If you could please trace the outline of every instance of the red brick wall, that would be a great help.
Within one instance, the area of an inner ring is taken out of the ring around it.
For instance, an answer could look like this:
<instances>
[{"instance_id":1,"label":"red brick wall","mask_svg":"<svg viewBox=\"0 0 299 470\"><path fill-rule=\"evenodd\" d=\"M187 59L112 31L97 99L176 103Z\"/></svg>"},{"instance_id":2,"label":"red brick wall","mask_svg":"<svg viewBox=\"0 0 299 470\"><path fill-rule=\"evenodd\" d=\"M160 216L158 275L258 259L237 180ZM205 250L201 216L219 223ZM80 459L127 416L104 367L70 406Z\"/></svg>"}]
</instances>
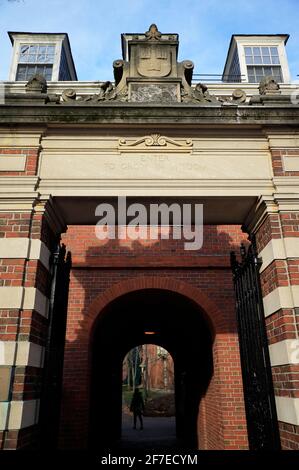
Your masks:
<instances>
[{"instance_id":1,"label":"red brick wall","mask_svg":"<svg viewBox=\"0 0 299 470\"><path fill-rule=\"evenodd\" d=\"M284 156L291 157L298 157L299 155L299 149L272 149L271 152L272 160L272 164L274 176L299 176L299 171L285 171L283 163L283 158Z\"/></svg>"},{"instance_id":2,"label":"red brick wall","mask_svg":"<svg viewBox=\"0 0 299 470\"><path fill-rule=\"evenodd\" d=\"M279 423L279 426L281 441L282 448L286 450L298 450L299 444L299 426L297 426L285 423Z\"/></svg>"},{"instance_id":3,"label":"red brick wall","mask_svg":"<svg viewBox=\"0 0 299 470\"><path fill-rule=\"evenodd\" d=\"M279 215L273 214L269 214L264 221L259 229L256 234L256 241L258 252L259 252L268 244L271 239L281 238L281 229L280 224Z\"/></svg>"},{"instance_id":4,"label":"red brick wall","mask_svg":"<svg viewBox=\"0 0 299 470\"><path fill-rule=\"evenodd\" d=\"M7 431L0 431L0 449L3 450L37 450L38 448L39 433L39 429L37 425L22 429L18 431L17 430Z\"/></svg>"},{"instance_id":5,"label":"red brick wall","mask_svg":"<svg viewBox=\"0 0 299 470\"><path fill-rule=\"evenodd\" d=\"M266 325L269 345L286 339L297 339L297 330L296 323L294 315L294 311L291 309L279 309L278 311L266 318Z\"/></svg>"},{"instance_id":6,"label":"red brick wall","mask_svg":"<svg viewBox=\"0 0 299 470\"><path fill-rule=\"evenodd\" d=\"M40 149L38 148L22 148L18 149L4 148L0 148L0 154L7 156L11 155L13 159L15 155L25 155L26 157L25 167L24 171L0 171L0 176L35 176L37 173L39 155Z\"/></svg>"},{"instance_id":7,"label":"red brick wall","mask_svg":"<svg viewBox=\"0 0 299 470\"><path fill-rule=\"evenodd\" d=\"M275 260L262 272L260 277L263 296L265 296L274 290L275 288L289 285L288 268L286 260Z\"/></svg>"},{"instance_id":8,"label":"red brick wall","mask_svg":"<svg viewBox=\"0 0 299 470\"><path fill-rule=\"evenodd\" d=\"M299 214L298 212L296 213L287 213L281 214L281 218L282 232L284 237L299 237Z\"/></svg>"},{"instance_id":9,"label":"red brick wall","mask_svg":"<svg viewBox=\"0 0 299 470\"><path fill-rule=\"evenodd\" d=\"M0 341L29 341L44 346L47 338L48 322L47 318L35 310L11 308L1 308L0 313ZM0 258L0 285L8 288L17 286L28 287L36 287L44 296L49 296L49 287L50 279L49 272L39 260L4 258ZM32 211L27 213L0 213L0 238L34 238L43 240L49 247L53 241L54 236L43 214ZM14 401L39 399L40 395L43 372L42 368L23 365L15 367L13 378L11 399ZM38 446L39 434L36 425L18 430L8 430L0 433L0 449L27 448L34 448Z\"/></svg>"},{"instance_id":10,"label":"red brick wall","mask_svg":"<svg viewBox=\"0 0 299 470\"><path fill-rule=\"evenodd\" d=\"M259 253L272 239L281 239L290 237L294 238L299 236L299 214L296 212L285 212L278 214L268 214L256 234L257 246ZM264 297L278 287L294 286L299 284L299 253L297 258L273 260L271 264L261 273L261 279L262 293ZM297 309L281 308L265 318L268 340L269 344L274 344L281 341L289 339L297 340L299 332L299 318ZM275 396L292 397L299 397L299 373L298 365L290 364L276 365L272 367L272 373ZM283 449L299 449L299 427L283 422L279 422L279 426L282 446ZM294 176L289 174L291 172L283 172L282 166L282 155L298 155L298 152L285 150L283 151L273 151L274 172L276 176Z\"/></svg>"},{"instance_id":11,"label":"red brick wall","mask_svg":"<svg viewBox=\"0 0 299 470\"><path fill-rule=\"evenodd\" d=\"M197 301L213 328L214 340L214 374L205 398L206 427L200 416L199 429L208 436L199 444L204 448L219 449L240 449L247 448L247 435L235 315L234 295L229 260L229 254L232 249L238 249L240 242L247 239L238 226L205 226L204 245L200 252L184 251L181 240L164 240L153 243L122 241L108 241L100 242L95 236L93 226L70 226L62 241L72 253L73 265L71 276L69 301L63 389L64 400L62 412L61 437L61 446L79 447L85 444L88 424L88 372L89 368L88 355L90 335L93 324L105 304L122 294L131 290L148 287L165 288L176 290Z\"/></svg>"}]
</instances>

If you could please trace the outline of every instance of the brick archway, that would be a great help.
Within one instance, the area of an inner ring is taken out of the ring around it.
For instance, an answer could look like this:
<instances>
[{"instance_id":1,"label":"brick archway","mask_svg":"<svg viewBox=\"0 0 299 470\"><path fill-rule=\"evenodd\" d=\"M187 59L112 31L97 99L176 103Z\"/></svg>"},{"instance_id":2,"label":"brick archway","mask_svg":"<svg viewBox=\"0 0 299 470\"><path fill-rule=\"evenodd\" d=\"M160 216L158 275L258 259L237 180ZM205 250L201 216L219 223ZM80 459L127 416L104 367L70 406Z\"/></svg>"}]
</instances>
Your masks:
<instances>
[{"instance_id":1,"label":"brick archway","mask_svg":"<svg viewBox=\"0 0 299 470\"><path fill-rule=\"evenodd\" d=\"M234 437L230 437L231 443L225 443L225 426L223 422L227 419L222 409L228 406L229 393L224 393L224 386L230 388L229 382L235 379L227 371L227 354L224 349L227 342L228 347L235 350L237 364L238 360L238 343L229 336L225 336L223 327L226 321L220 307L203 292L198 288L187 283L173 278L145 276L126 280L112 285L96 298L89 307L87 323L84 325L90 345L97 326L97 322L112 302L130 293L148 289L156 289L173 292L181 295L192 301L197 305L199 313L205 320L212 337L213 343L212 347L214 367L214 373L205 395L201 400L197 421L198 433L198 449L213 449L238 448L233 442ZM235 418L239 426L242 420L242 430L238 432L239 443L246 448L246 426L244 410L240 410ZM242 394L242 383L240 378L239 389ZM205 359L201 357L198 364ZM88 350L92 355L91 348ZM233 425L234 417L231 422ZM215 415L215 406L217 411Z\"/></svg>"},{"instance_id":2,"label":"brick archway","mask_svg":"<svg viewBox=\"0 0 299 470\"><path fill-rule=\"evenodd\" d=\"M100 320L114 302L127 294L152 289L176 293L194 303L205 322L212 336L212 351L214 367L213 374L205 394L202 398L200 404L197 424L199 440L198 449L247 449L247 435L237 332L234 318L233 303L230 310L223 305L223 309L200 288L180 279L160 276L156 276L147 276L133 277L119 282L115 282L107 289L103 291L92 300L85 312L84 319L80 325L80 335L76 334L66 347L65 360L68 364L68 374L64 380L65 397L62 416L62 443L66 448L75 443L82 447L86 446L89 431L90 395L91 391L90 387L92 372L91 364L93 355L92 348L93 338ZM80 390L80 396L71 394L73 376L75 376L77 386ZM74 419L70 410L80 406L80 415ZM198 361L199 370L201 362L205 360L204 356L199 356Z\"/></svg>"},{"instance_id":3,"label":"brick archway","mask_svg":"<svg viewBox=\"0 0 299 470\"><path fill-rule=\"evenodd\" d=\"M123 281L112 286L95 299L90 306L88 314L88 321L85 328L90 332L95 322L104 310L107 305L114 300L128 293L139 290L148 289L158 289L171 291L182 295L190 299L196 303L200 309L211 330L212 335L215 336L218 330L223 323L223 318L222 313L218 305L199 289L185 282L167 278L159 277L152 277L148 276L135 278Z\"/></svg>"}]
</instances>

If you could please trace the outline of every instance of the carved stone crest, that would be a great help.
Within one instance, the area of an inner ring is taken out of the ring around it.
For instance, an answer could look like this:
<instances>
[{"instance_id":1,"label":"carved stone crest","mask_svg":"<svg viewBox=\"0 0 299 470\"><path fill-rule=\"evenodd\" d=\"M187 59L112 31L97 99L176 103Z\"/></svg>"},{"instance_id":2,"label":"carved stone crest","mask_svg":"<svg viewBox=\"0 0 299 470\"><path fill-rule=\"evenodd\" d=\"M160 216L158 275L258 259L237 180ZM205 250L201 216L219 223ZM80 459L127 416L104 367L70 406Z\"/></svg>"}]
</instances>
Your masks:
<instances>
[{"instance_id":1,"label":"carved stone crest","mask_svg":"<svg viewBox=\"0 0 299 470\"><path fill-rule=\"evenodd\" d=\"M168 75L171 71L171 56L170 49L164 46L160 46L159 44L152 44L148 43L143 45L139 48L136 67L139 74L144 77L164 77Z\"/></svg>"}]
</instances>

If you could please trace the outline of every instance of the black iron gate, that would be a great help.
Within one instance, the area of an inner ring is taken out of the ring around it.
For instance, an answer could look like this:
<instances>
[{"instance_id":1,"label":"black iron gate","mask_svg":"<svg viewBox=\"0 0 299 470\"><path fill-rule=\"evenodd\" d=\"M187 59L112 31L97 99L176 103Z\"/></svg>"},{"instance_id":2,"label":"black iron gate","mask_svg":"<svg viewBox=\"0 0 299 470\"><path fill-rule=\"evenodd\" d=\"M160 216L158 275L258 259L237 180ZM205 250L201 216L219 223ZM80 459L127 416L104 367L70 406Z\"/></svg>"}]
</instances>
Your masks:
<instances>
[{"instance_id":1,"label":"black iron gate","mask_svg":"<svg viewBox=\"0 0 299 470\"><path fill-rule=\"evenodd\" d=\"M69 286L69 278L71 266L71 260L70 253L66 254L66 250L65 245L58 244L52 255L50 264L51 266L51 286L49 310L47 343L45 350L44 369L43 386L41 395L40 410L41 444L42 448L54 449L57 447L60 417L64 352L66 328L68 296Z\"/></svg>"},{"instance_id":2,"label":"black iron gate","mask_svg":"<svg viewBox=\"0 0 299 470\"><path fill-rule=\"evenodd\" d=\"M245 404L249 444L250 450L271 450L280 448L280 443L272 378L265 324L262 296L261 292L259 272L262 262L256 252L254 241L247 249L241 244L241 258L239 262L234 252L231 253L231 261L236 299L236 309L239 339Z\"/></svg>"}]
</instances>

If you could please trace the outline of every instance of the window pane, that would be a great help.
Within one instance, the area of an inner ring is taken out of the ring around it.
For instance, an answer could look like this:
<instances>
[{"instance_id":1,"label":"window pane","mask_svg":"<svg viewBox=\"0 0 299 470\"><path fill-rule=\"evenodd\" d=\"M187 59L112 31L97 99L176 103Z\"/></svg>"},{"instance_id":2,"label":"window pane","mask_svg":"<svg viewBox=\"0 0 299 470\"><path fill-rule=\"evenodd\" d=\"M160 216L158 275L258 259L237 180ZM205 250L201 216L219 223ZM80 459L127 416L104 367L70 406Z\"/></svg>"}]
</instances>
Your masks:
<instances>
[{"instance_id":1,"label":"window pane","mask_svg":"<svg viewBox=\"0 0 299 470\"><path fill-rule=\"evenodd\" d=\"M270 56L264 56L263 59L263 63L266 64L271 64L271 61Z\"/></svg>"},{"instance_id":2,"label":"window pane","mask_svg":"<svg viewBox=\"0 0 299 470\"><path fill-rule=\"evenodd\" d=\"M264 56L269 55L269 48L267 47L261 47L262 55Z\"/></svg>"},{"instance_id":3,"label":"window pane","mask_svg":"<svg viewBox=\"0 0 299 470\"><path fill-rule=\"evenodd\" d=\"M22 45L21 48L21 54L22 54L26 53L29 49L29 46L27 45Z\"/></svg>"},{"instance_id":4,"label":"window pane","mask_svg":"<svg viewBox=\"0 0 299 470\"><path fill-rule=\"evenodd\" d=\"M54 55L55 51L55 46L48 46L47 50L48 54L50 54Z\"/></svg>"},{"instance_id":5,"label":"window pane","mask_svg":"<svg viewBox=\"0 0 299 470\"><path fill-rule=\"evenodd\" d=\"M253 54L256 55L261 55L260 50L260 48L258 47L253 47Z\"/></svg>"},{"instance_id":6,"label":"window pane","mask_svg":"<svg viewBox=\"0 0 299 470\"><path fill-rule=\"evenodd\" d=\"M36 56L32 54L29 54L28 57L28 62L31 63L35 63L36 61Z\"/></svg>"},{"instance_id":7,"label":"window pane","mask_svg":"<svg viewBox=\"0 0 299 470\"><path fill-rule=\"evenodd\" d=\"M29 47L28 45L24 45L20 47L20 56L19 61L23 63L26 63L28 59L28 55Z\"/></svg>"},{"instance_id":8,"label":"window pane","mask_svg":"<svg viewBox=\"0 0 299 470\"><path fill-rule=\"evenodd\" d=\"M254 59L254 64L262 64L262 60L260 56L256 56L255 54Z\"/></svg>"},{"instance_id":9,"label":"window pane","mask_svg":"<svg viewBox=\"0 0 299 470\"><path fill-rule=\"evenodd\" d=\"M246 47L244 48L245 50L245 55L251 55L252 54L252 50L251 47Z\"/></svg>"},{"instance_id":10,"label":"window pane","mask_svg":"<svg viewBox=\"0 0 299 470\"><path fill-rule=\"evenodd\" d=\"M33 76L38 73L39 74L43 75L47 80L51 80L52 78L52 65L33 65L29 64L31 65L18 65L16 80L20 80L27 81Z\"/></svg>"},{"instance_id":11,"label":"window pane","mask_svg":"<svg viewBox=\"0 0 299 470\"><path fill-rule=\"evenodd\" d=\"M264 74L267 75L272 75L272 68L270 67L264 67Z\"/></svg>"},{"instance_id":12,"label":"window pane","mask_svg":"<svg viewBox=\"0 0 299 470\"><path fill-rule=\"evenodd\" d=\"M45 46L41 46L40 44L39 49L39 53L41 54L45 54L47 50L47 47Z\"/></svg>"},{"instance_id":13,"label":"window pane","mask_svg":"<svg viewBox=\"0 0 299 470\"><path fill-rule=\"evenodd\" d=\"M40 63L46 62L45 61L46 56L43 54L38 54L37 58L37 62Z\"/></svg>"},{"instance_id":14,"label":"window pane","mask_svg":"<svg viewBox=\"0 0 299 470\"><path fill-rule=\"evenodd\" d=\"M25 80L26 66L19 65L17 71L17 73L16 80L19 81Z\"/></svg>"},{"instance_id":15,"label":"window pane","mask_svg":"<svg viewBox=\"0 0 299 470\"><path fill-rule=\"evenodd\" d=\"M272 57L272 64L280 64L279 57L273 56Z\"/></svg>"},{"instance_id":16,"label":"window pane","mask_svg":"<svg viewBox=\"0 0 299 470\"><path fill-rule=\"evenodd\" d=\"M27 80L28 80L34 76L36 72L34 65L32 68L30 67L27 68L26 79Z\"/></svg>"},{"instance_id":17,"label":"window pane","mask_svg":"<svg viewBox=\"0 0 299 470\"><path fill-rule=\"evenodd\" d=\"M278 56L278 51L277 47L270 47L270 49L271 55L275 55Z\"/></svg>"},{"instance_id":18,"label":"window pane","mask_svg":"<svg viewBox=\"0 0 299 470\"><path fill-rule=\"evenodd\" d=\"M19 61L19 63L27 63L28 61L28 56L26 53L25 55L21 55Z\"/></svg>"},{"instance_id":19,"label":"window pane","mask_svg":"<svg viewBox=\"0 0 299 470\"><path fill-rule=\"evenodd\" d=\"M253 57L251 56L246 56L246 63L249 64L253 64Z\"/></svg>"},{"instance_id":20,"label":"window pane","mask_svg":"<svg viewBox=\"0 0 299 470\"><path fill-rule=\"evenodd\" d=\"M31 45L30 48L30 53L32 54L36 54L37 52L38 46L36 45Z\"/></svg>"},{"instance_id":21,"label":"window pane","mask_svg":"<svg viewBox=\"0 0 299 470\"><path fill-rule=\"evenodd\" d=\"M272 67L272 73L274 77L275 77L277 81L281 82L283 81L282 78L281 68L279 67Z\"/></svg>"}]
</instances>

